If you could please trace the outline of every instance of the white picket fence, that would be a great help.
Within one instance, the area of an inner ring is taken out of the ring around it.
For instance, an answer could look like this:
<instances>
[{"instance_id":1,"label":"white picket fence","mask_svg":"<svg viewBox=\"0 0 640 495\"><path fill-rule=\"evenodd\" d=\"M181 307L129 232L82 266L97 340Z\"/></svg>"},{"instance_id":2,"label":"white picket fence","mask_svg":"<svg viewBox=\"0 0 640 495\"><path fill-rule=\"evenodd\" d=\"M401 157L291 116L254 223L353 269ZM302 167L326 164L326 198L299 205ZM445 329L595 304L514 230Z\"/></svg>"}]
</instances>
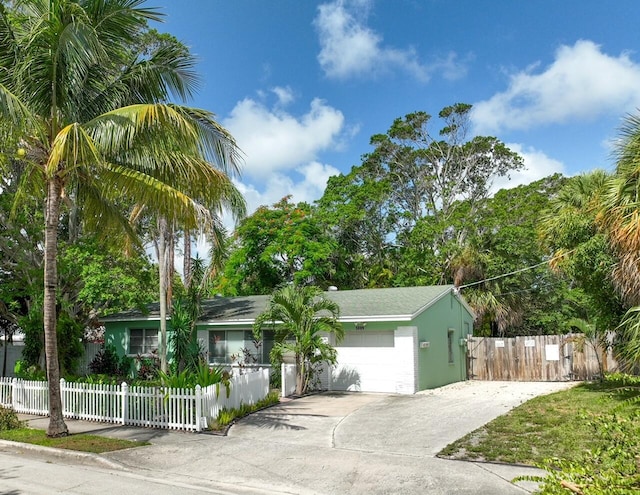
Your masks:
<instances>
[{"instance_id":1,"label":"white picket fence","mask_svg":"<svg viewBox=\"0 0 640 495\"><path fill-rule=\"evenodd\" d=\"M230 378L229 395L224 384L217 384L202 388L198 385L195 389L175 389L171 388L130 386L125 383L118 385L107 385L80 383L67 383L63 378L60 383L64 418L69 418L138 426L190 431L200 431L217 419L220 410L225 409L239 408L241 404L253 404L266 397L269 391L269 369L261 369L241 375L235 375ZM18 413L47 415L49 410L48 382L28 381L12 378L0 378L0 405L13 408Z\"/></svg>"}]
</instances>

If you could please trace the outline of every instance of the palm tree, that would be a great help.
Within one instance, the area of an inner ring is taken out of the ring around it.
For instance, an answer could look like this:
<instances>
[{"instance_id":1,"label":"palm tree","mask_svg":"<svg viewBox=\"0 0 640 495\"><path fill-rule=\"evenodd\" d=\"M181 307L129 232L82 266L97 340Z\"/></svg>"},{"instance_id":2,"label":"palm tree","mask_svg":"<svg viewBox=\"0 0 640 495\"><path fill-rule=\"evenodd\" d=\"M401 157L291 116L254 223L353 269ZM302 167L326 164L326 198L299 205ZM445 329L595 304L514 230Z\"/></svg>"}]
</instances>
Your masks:
<instances>
[{"instance_id":1,"label":"palm tree","mask_svg":"<svg viewBox=\"0 0 640 495\"><path fill-rule=\"evenodd\" d=\"M640 361L640 113L626 117L620 131L620 136L615 149L617 161L616 171L609 182L607 192L602 201L602 208L598 216L599 225L606 234L610 244L617 258L617 262L611 276L615 286L629 309L622 320L617 330L618 335L616 346L626 368L633 369Z\"/></svg>"},{"instance_id":2,"label":"palm tree","mask_svg":"<svg viewBox=\"0 0 640 495\"><path fill-rule=\"evenodd\" d=\"M299 287L294 285L287 285L275 291L266 310L257 317L254 327L254 333L259 340L262 327L268 322L275 327L275 351L280 354L287 351L294 353L296 366L296 394L303 394L307 391L313 372L313 364L322 362L336 364L336 351L323 337L322 333L334 334L338 343L344 336L344 331L339 320L339 306L325 296L319 288L310 286Z\"/></svg>"},{"instance_id":3,"label":"palm tree","mask_svg":"<svg viewBox=\"0 0 640 495\"><path fill-rule=\"evenodd\" d=\"M602 209L598 216L599 225L606 232L612 247L618 257L618 262L612 275L613 280L625 301L631 305L640 305L640 114L627 116L620 131L620 138L616 144L617 167L608 184L608 189L602 200Z\"/></svg>"},{"instance_id":4,"label":"palm tree","mask_svg":"<svg viewBox=\"0 0 640 495\"><path fill-rule=\"evenodd\" d=\"M21 186L35 193L41 190L46 200L44 259L44 321L46 362L50 399L49 436L66 435L68 430L62 416L56 336L57 242L61 211L70 201L82 206L84 225L110 235L115 224L134 234L116 204L143 204L171 221L178 220L192 229L207 217L207 205L221 204L238 195L226 172L237 172L239 152L233 139L207 111L176 105L163 104L171 95L188 98L195 82L191 59L163 45L143 56L135 48L149 21L162 19L156 10L141 7L142 0L24 0L10 9L0 3L0 115L3 123L21 131L21 156L27 169Z\"/></svg>"}]
</instances>

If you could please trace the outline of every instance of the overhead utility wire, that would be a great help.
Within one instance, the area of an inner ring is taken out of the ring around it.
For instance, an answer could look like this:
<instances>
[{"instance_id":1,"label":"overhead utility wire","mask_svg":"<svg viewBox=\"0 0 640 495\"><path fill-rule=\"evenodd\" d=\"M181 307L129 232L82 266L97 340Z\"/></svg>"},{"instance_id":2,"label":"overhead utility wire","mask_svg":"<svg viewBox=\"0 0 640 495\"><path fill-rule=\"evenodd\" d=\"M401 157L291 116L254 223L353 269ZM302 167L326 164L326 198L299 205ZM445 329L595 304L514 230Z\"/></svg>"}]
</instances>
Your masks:
<instances>
[{"instance_id":1,"label":"overhead utility wire","mask_svg":"<svg viewBox=\"0 0 640 495\"><path fill-rule=\"evenodd\" d=\"M486 282L491 281L509 276L526 271L530 270L549 263L556 259L561 258L576 250L574 249L567 252L549 259L540 263L527 267L520 269L504 274L492 277L486 279L463 285L456 287L458 290L466 288L480 284Z\"/></svg>"}]
</instances>

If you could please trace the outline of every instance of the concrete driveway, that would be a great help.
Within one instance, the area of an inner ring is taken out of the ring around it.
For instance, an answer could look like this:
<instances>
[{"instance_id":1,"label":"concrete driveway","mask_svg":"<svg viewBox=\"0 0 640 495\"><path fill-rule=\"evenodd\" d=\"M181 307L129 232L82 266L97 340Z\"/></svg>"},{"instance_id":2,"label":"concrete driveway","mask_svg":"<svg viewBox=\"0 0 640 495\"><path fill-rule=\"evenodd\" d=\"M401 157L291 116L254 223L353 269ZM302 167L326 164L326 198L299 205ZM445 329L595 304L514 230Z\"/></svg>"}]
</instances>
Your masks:
<instances>
[{"instance_id":1,"label":"concrete driveway","mask_svg":"<svg viewBox=\"0 0 640 495\"><path fill-rule=\"evenodd\" d=\"M285 402L241 420L231 428L228 437L109 426L103 428L83 422L68 422L71 431L78 431L81 426L92 428L94 433L127 438L148 439L153 445L103 455L111 464L106 469L124 480L127 476L175 487L178 493L257 494L350 494L354 495L385 494L522 494L532 490L532 485L514 485L510 482L516 475L540 473L528 468L436 459L435 454L444 446L532 397L571 386L566 383L480 382L473 380L410 396L354 393L325 393Z\"/></svg>"},{"instance_id":2,"label":"concrete driveway","mask_svg":"<svg viewBox=\"0 0 640 495\"><path fill-rule=\"evenodd\" d=\"M229 432L231 437L367 452L425 457L433 457L445 446L535 396L564 389L573 385L566 382L490 382L466 381L412 395L404 395L328 392L285 402L244 419L232 427Z\"/></svg>"},{"instance_id":3,"label":"concrete driveway","mask_svg":"<svg viewBox=\"0 0 640 495\"><path fill-rule=\"evenodd\" d=\"M479 382L472 381L459 383L410 396L355 393L324 393L286 402L245 418L230 429L228 440L252 445L250 456L266 460L271 472L281 473L283 480L294 484L294 491L303 489L321 493L351 493L355 494L384 493L467 493L471 494L522 493L532 490L534 485L523 483L518 486L509 483L515 476L539 471L526 468L435 459L435 454L448 444L532 397L573 386L568 383Z\"/></svg>"}]
</instances>

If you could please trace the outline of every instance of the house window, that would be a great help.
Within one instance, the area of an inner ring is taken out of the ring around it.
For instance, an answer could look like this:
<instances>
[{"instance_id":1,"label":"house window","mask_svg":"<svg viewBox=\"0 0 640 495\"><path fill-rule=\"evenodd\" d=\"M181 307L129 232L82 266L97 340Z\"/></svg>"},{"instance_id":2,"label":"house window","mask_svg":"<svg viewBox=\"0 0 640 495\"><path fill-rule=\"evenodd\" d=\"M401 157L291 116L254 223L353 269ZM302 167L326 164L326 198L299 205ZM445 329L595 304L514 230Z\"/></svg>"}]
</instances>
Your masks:
<instances>
[{"instance_id":1,"label":"house window","mask_svg":"<svg viewBox=\"0 0 640 495\"><path fill-rule=\"evenodd\" d=\"M138 355L150 354L158 349L158 329L130 329L129 348L129 354Z\"/></svg>"},{"instance_id":2,"label":"house window","mask_svg":"<svg viewBox=\"0 0 640 495\"><path fill-rule=\"evenodd\" d=\"M217 330L213 331L209 331L209 354L211 362L219 364L238 362L248 362L248 364L266 364L270 362L269 357L269 353L273 346L273 332L265 331L263 339L257 347L254 341L253 332L249 330Z\"/></svg>"},{"instance_id":3,"label":"house window","mask_svg":"<svg viewBox=\"0 0 640 495\"><path fill-rule=\"evenodd\" d=\"M454 335L454 330L452 329L448 329L447 334L448 357L448 363L450 364L454 363L453 343Z\"/></svg>"}]
</instances>

